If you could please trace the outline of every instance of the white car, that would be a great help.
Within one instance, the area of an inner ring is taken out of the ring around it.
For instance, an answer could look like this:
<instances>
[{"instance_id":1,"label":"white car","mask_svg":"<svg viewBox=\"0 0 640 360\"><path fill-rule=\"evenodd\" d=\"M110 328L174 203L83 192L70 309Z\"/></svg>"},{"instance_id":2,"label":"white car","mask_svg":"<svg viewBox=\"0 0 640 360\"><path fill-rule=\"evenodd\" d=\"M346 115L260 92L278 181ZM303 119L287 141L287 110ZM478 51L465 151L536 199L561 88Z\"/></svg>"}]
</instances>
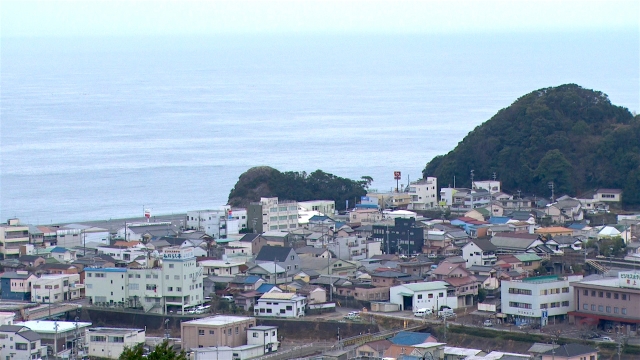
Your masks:
<instances>
[{"instance_id":1,"label":"white car","mask_svg":"<svg viewBox=\"0 0 640 360\"><path fill-rule=\"evenodd\" d=\"M599 340L605 342L614 342L614 341L611 337L607 336L603 336L596 340Z\"/></svg>"},{"instance_id":2,"label":"white car","mask_svg":"<svg viewBox=\"0 0 640 360\"><path fill-rule=\"evenodd\" d=\"M483 322L483 326L486 327L492 327L493 325L493 324L491 320L486 320Z\"/></svg>"},{"instance_id":3,"label":"white car","mask_svg":"<svg viewBox=\"0 0 640 360\"><path fill-rule=\"evenodd\" d=\"M420 309L419 309L414 312L414 316L419 317L427 316L432 314L432 310L428 308L422 308Z\"/></svg>"}]
</instances>

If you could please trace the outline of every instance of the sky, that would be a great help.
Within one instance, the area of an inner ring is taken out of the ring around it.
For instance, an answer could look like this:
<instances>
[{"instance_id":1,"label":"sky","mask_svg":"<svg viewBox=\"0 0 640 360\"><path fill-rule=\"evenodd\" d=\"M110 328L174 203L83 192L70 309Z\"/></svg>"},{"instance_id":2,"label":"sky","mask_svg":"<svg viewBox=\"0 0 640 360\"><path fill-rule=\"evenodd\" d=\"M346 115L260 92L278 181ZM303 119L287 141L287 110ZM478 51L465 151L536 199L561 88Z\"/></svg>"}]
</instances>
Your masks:
<instances>
[{"instance_id":1,"label":"sky","mask_svg":"<svg viewBox=\"0 0 640 360\"><path fill-rule=\"evenodd\" d=\"M330 1L308 0L255 1L247 0L219 1L82 0L69 1L4 0L0 2L1 37L63 37L188 35L310 33L360 33L405 34L491 32L616 31L638 31L640 20L640 0L485 0L377 1L347 0Z\"/></svg>"}]
</instances>

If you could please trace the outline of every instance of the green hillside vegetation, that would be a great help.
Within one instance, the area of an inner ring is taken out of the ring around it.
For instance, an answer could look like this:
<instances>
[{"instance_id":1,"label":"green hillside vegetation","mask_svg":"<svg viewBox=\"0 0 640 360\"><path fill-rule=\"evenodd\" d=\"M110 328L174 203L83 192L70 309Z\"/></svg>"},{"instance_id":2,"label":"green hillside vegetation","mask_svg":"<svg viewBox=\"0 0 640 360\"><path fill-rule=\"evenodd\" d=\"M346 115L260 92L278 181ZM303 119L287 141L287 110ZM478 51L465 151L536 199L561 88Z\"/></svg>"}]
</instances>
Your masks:
<instances>
[{"instance_id":1,"label":"green hillside vegetation","mask_svg":"<svg viewBox=\"0 0 640 360\"><path fill-rule=\"evenodd\" d=\"M348 199L351 206L355 205L355 200L366 194L366 189L371 183L373 179L364 175L361 180L356 181L340 177L318 170L308 174L304 172L282 172L270 167L263 166L251 168L241 175L229 195L228 204L237 207L247 207L250 202L256 202L262 197L277 197L281 200L294 200L298 201L319 200L335 200L337 210L344 210Z\"/></svg>"},{"instance_id":2,"label":"green hillside vegetation","mask_svg":"<svg viewBox=\"0 0 640 360\"><path fill-rule=\"evenodd\" d=\"M474 169L475 179L490 179L494 172L502 182L504 191L513 192L520 190L524 193L550 197L548 183L554 181L556 194L567 194L575 196L597 188L618 188L623 190L623 203L632 206L640 206L640 116L633 116L628 109L611 104L606 94L582 88L574 83L556 87L537 90L520 98L471 132L449 154L437 156L428 163L423 171L423 176L436 176L441 187L453 186L454 175L457 187L470 187L470 171Z\"/></svg>"}]
</instances>

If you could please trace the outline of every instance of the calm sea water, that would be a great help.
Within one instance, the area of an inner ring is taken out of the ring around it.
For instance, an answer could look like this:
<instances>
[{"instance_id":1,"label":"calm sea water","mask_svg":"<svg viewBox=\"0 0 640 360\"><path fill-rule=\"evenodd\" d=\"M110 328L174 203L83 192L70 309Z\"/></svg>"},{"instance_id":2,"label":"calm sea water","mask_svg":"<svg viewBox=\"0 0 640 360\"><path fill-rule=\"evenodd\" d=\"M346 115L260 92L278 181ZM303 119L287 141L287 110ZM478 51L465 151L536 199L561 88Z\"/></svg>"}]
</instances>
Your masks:
<instances>
[{"instance_id":1,"label":"calm sea water","mask_svg":"<svg viewBox=\"0 0 640 360\"><path fill-rule=\"evenodd\" d=\"M270 165L282 171L312 171L316 169L356 179L365 174L374 178L373 188L389 189L394 185L393 170L401 170L405 181L419 179L423 167L433 156L450 151L467 133L524 94L539 88L571 83L606 92L614 103L639 110L639 63L638 33L578 34L524 34L400 36L303 36L123 39L2 39L1 74L0 220L17 216L23 221L40 224L142 215L143 204L158 215L223 205L239 175L254 165Z\"/></svg>"}]
</instances>

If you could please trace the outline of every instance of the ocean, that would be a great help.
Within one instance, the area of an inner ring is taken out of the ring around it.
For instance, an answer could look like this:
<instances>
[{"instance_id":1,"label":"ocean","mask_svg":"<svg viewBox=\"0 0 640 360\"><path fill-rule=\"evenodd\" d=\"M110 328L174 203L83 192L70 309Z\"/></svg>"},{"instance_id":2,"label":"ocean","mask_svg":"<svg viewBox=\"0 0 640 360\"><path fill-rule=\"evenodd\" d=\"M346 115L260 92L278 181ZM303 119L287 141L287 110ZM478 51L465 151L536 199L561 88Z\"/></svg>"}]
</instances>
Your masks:
<instances>
[{"instance_id":1,"label":"ocean","mask_svg":"<svg viewBox=\"0 0 640 360\"><path fill-rule=\"evenodd\" d=\"M394 186L393 171L402 171L402 184L419 178L426 163L435 156L450 151L469 132L521 96L540 88L572 83L607 93L613 103L637 112L640 107L639 38L638 33L489 33L483 34L415 35L296 35L136 38L3 38L1 55L0 200L0 222L15 216L27 223L42 224L140 216L145 206L155 215L218 207L226 203L230 191L240 175L252 166L267 165L283 171L323 171L354 179L367 175L374 178L373 189L388 190Z\"/></svg>"}]
</instances>

